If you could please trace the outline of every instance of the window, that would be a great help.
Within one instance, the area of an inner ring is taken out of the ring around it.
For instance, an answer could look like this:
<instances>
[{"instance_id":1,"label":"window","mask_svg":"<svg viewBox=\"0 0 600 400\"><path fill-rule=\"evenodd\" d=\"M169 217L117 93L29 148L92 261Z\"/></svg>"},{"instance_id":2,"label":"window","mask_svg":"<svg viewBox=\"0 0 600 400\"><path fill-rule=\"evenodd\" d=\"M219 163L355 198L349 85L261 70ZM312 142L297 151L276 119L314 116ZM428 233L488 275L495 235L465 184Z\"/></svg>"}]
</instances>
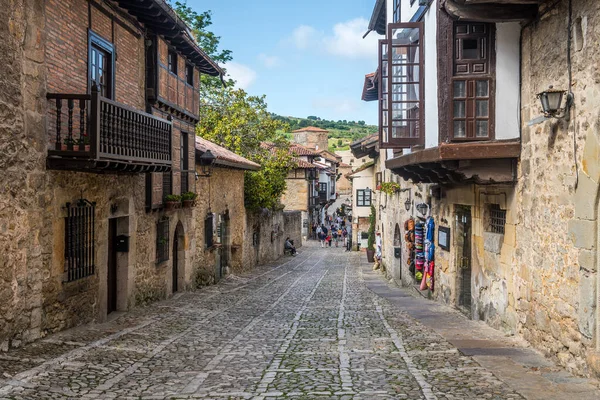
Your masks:
<instances>
[{"instance_id":1,"label":"window","mask_svg":"<svg viewBox=\"0 0 600 400\"><path fill-rule=\"evenodd\" d=\"M180 139L180 158L181 192L182 194L189 191L188 174L189 163L188 146L188 134L184 132L181 132Z\"/></svg>"},{"instance_id":2,"label":"window","mask_svg":"<svg viewBox=\"0 0 600 400\"><path fill-rule=\"evenodd\" d=\"M357 206L362 207L372 206L371 205L371 192L370 190L358 189L357 192Z\"/></svg>"},{"instance_id":3,"label":"window","mask_svg":"<svg viewBox=\"0 0 600 400\"><path fill-rule=\"evenodd\" d=\"M393 22L395 23L400 22L401 14L401 0L394 0L393 7ZM411 2L411 6L414 2L414 0L410 0Z\"/></svg>"},{"instance_id":4,"label":"window","mask_svg":"<svg viewBox=\"0 0 600 400\"><path fill-rule=\"evenodd\" d=\"M186 64L186 83L191 86L194 86L194 69L193 65L189 64Z\"/></svg>"},{"instance_id":5,"label":"window","mask_svg":"<svg viewBox=\"0 0 600 400\"><path fill-rule=\"evenodd\" d=\"M213 245L213 220L214 218L212 213L209 213L205 219L204 227L205 243L205 248L211 248Z\"/></svg>"},{"instance_id":6,"label":"window","mask_svg":"<svg viewBox=\"0 0 600 400\"><path fill-rule=\"evenodd\" d=\"M423 57L423 25L420 21L415 23L398 23L390 24L388 28L388 41L380 41L380 69L381 73L380 128L380 148L404 148L424 144L424 112Z\"/></svg>"},{"instance_id":7,"label":"window","mask_svg":"<svg viewBox=\"0 0 600 400\"><path fill-rule=\"evenodd\" d=\"M376 188L380 186L378 185L381 185L382 181L382 174L383 173L379 172L378 173L377 172L375 176L376 178Z\"/></svg>"},{"instance_id":8,"label":"window","mask_svg":"<svg viewBox=\"0 0 600 400\"><path fill-rule=\"evenodd\" d=\"M89 276L94 275L95 271L94 258L95 260L95 204L81 198L77 203L66 203L67 215L65 219L65 281L70 282Z\"/></svg>"},{"instance_id":9,"label":"window","mask_svg":"<svg viewBox=\"0 0 600 400\"><path fill-rule=\"evenodd\" d=\"M163 180L162 182L163 194L163 201L166 196L172 194L172 172L163 172L162 176Z\"/></svg>"},{"instance_id":10,"label":"window","mask_svg":"<svg viewBox=\"0 0 600 400\"><path fill-rule=\"evenodd\" d=\"M326 192L327 190L327 183L321 182L319 184L319 192Z\"/></svg>"},{"instance_id":11,"label":"window","mask_svg":"<svg viewBox=\"0 0 600 400\"><path fill-rule=\"evenodd\" d=\"M105 40L93 32L89 30L89 45L88 59L89 81L89 86L91 91L92 86L96 85L101 96L111 99L114 98L114 66L115 64L113 44Z\"/></svg>"},{"instance_id":12,"label":"window","mask_svg":"<svg viewBox=\"0 0 600 400\"><path fill-rule=\"evenodd\" d=\"M168 51L168 68L170 72L176 75L177 75L178 71L177 66L177 56L176 52L172 51Z\"/></svg>"},{"instance_id":13,"label":"window","mask_svg":"<svg viewBox=\"0 0 600 400\"><path fill-rule=\"evenodd\" d=\"M169 260L169 218L161 218L157 223L156 248L156 262L159 263Z\"/></svg>"},{"instance_id":14,"label":"window","mask_svg":"<svg viewBox=\"0 0 600 400\"><path fill-rule=\"evenodd\" d=\"M489 204L488 207L488 212L489 218L487 231L493 233L504 234L505 232L506 214L506 210L502 210L498 204Z\"/></svg>"},{"instance_id":15,"label":"window","mask_svg":"<svg viewBox=\"0 0 600 400\"><path fill-rule=\"evenodd\" d=\"M494 79L491 60L493 45L492 40L493 24L477 23L461 23L454 23L454 31L453 74L451 90L452 96L451 113L452 119L451 126L454 140L492 139L493 117L493 91Z\"/></svg>"}]
</instances>

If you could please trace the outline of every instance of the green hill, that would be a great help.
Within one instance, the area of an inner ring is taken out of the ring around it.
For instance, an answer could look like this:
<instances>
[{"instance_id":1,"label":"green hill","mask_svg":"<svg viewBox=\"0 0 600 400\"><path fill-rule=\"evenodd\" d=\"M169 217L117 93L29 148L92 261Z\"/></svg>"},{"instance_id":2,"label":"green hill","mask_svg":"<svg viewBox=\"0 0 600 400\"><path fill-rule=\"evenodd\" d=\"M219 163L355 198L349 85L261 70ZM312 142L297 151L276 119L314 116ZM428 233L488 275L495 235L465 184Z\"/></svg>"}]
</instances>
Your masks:
<instances>
[{"instance_id":1,"label":"green hill","mask_svg":"<svg viewBox=\"0 0 600 400\"><path fill-rule=\"evenodd\" d=\"M363 121L348 121L344 120L334 121L327 120L314 116L309 116L306 118L280 116L276 114L271 114L272 118L288 123L291 131L310 126L321 128L329 131L329 151L348 150L351 142L364 137L370 134L377 132L377 126L368 125Z\"/></svg>"}]
</instances>

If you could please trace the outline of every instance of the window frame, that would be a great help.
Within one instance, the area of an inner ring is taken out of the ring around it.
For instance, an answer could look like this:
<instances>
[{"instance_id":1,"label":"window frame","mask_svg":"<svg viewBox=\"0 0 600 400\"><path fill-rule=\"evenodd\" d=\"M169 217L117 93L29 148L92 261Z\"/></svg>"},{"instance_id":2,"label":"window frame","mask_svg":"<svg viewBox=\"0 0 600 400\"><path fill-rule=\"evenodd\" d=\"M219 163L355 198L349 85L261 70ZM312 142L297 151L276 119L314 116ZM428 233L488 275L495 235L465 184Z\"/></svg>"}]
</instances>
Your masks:
<instances>
[{"instance_id":1,"label":"window frame","mask_svg":"<svg viewBox=\"0 0 600 400\"><path fill-rule=\"evenodd\" d=\"M412 22L394 23L388 24L387 38L387 80L384 72L380 81L384 84L383 80L387 81L387 99L383 99L384 90L380 91L382 98L380 102L380 124L381 122L379 143L381 148L385 149L390 148L409 148L413 146L420 146L425 144L425 86L424 71L425 67L424 62L424 23L422 22ZM394 30L399 30L402 29L418 29L419 35L418 45L395 44L392 39ZM418 85L418 98L411 100L394 100L392 87L401 83L412 85ZM415 80L393 84L394 76L393 77L394 66L398 67L403 65L410 67L418 66L418 78ZM392 138L394 123L395 122L407 121L409 124L416 123L415 130L419 136L411 137ZM394 59L391 55L393 54L394 50L401 47L412 48L417 48L418 53L414 52L414 56L418 55L418 62L394 63ZM417 103L418 115L416 118L393 118L394 114L394 104L409 104L412 103ZM382 41L380 41L379 57L380 71L383 71L383 62ZM383 110L383 104L387 104L387 110ZM387 120L382 117L387 114ZM383 128L387 128L386 134Z\"/></svg>"},{"instance_id":2,"label":"window frame","mask_svg":"<svg viewBox=\"0 0 600 400\"><path fill-rule=\"evenodd\" d=\"M382 172L378 172L375 174L376 184L376 189L380 185L382 184L383 180Z\"/></svg>"},{"instance_id":3,"label":"window frame","mask_svg":"<svg viewBox=\"0 0 600 400\"><path fill-rule=\"evenodd\" d=\"M204 223L204 243L205 249L213 248L214 244L213 237L214 215L213 213L208 213L205 218Z\"/></svg>"},{"instance_id":4,"label":"window frame","mask_svg":"<svg viewBox=\"0 0 600 400\"><path fill-rule=\"evenodd\" d=\"M64 217L64 282L71 282L95 275L95 230L96 226L95 221L95 217L96 203L83 199L79 199L76 203L66 203L67 216Z\"/></svg>"},{"instance_id":5,"label":"window frame","mask_svg":"<svg viewBox=\"0 0 600 400\"><path fill-rule=\"evenodd\" d=\"M110 91L103 97L114 100L115 98L115 83L116 57L114 44L103 38L91 29L88 29L88 54L87 67L88 83L87 81L88 89L88 93L91 93L92 85L92 54L93 46L104 52L108 53L110 57L107 66L109 70L108 77L111 81L104 86Z\"/></svg>"},{"instance_id":6,"label":"window frame","mask_svg":"<svg viewBox=\"0 0 600 400\"><path fill-rule=\"evenodd\" d=\"M159 264L168 261L170 257L170 231L169 222L170 222L168 217L163 217L157 221L156 226L156 264Z\"/></svg>"},{"instance_id":7,"label":"window frame","mask_svg":"<svg viewBox=\"0 0 600 400\"><path fill-rule=\"evenodd\" d=\"M357 189L356 191L357 207L370 207L372 203L372 197L371 192L370 190L362 189ZM361 202L361 193L362 195L362 205ZM368 200L368 205L367 203Z\"/></svg>"},{"instance_id":8,"label":"window frame","mask_svg":"<svg viewBox=\"0 0 600 400\"><path fill-rule=\"evenodd\" d=\"M450 92L448 118L448 139L452 142L462 142L487 141L495 139L495 108L496 86L496 36L495 23L453 21L450 25L451 37L448 54L450 59L448 64L450 80ZM481 56L482 42L485 47L485 57L477 59L465 59L459 57L461 53L459 46L465 39L478 39L478 47ZM483 25L487 28L485 34L477 33L457 33L457 27L462 25L467 26L469 31L473 25ZM488 117L476 117L477 100L486 100L488 104ZM476 97L476 81L488 81L488 96ZM454 109L455 101L465 101L465 117L454 117ZM488 136L476 136L477 132L476 125L478 121L488 121ZM465 120L465 137L455 137L454 122ZM465 81L465 97L455 98L455 85L456 81ZM484 72L472 72L472 67L475 63L470 60L482 60L484 65ZM457 65L470 65L468 72L457 71Z\"/></svg>"},{"instance_id":9,"label":"window frame","mask_svg":"<svg viewBox=\"0 0 600 400\"><path fill-rule=\"evenodd\" d=\"M401 16L401 4L402 0L394 0L393 5L393 23L400 22ZM411 7L415 0L410 0L410 2Z\"/></svg>"},{"instance_id":10,"label":"window frame","mask_svg":"<svg viewBox=\"0 0 600 400\"><path fill-rule=\"evenodd\" d=\"M169 72L170 73L176 76L178 76L178 56L177 52L171 49L168 50L167 61L167 68Z\"/></svg>"},{"instance_id":11,"label":"window frame","mask_svg":"<svg viewBox=\"0 0 600 400\"><path fill-rule=\"evenodd\" d=\"M186 78L185 76L186 85L191 86L189 87L194 87L194 67L191 63L186 63L185 69L186 71Z\"/></svg>"}]
</instances>

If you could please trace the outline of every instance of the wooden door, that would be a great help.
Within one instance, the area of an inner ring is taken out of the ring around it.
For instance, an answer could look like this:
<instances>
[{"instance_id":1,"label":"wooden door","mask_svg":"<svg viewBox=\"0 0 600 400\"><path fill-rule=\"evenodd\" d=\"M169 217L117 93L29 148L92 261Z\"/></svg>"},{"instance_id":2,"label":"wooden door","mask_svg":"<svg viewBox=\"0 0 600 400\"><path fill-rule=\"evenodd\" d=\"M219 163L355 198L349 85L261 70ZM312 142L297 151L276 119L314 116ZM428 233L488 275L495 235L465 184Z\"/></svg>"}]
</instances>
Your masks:
<instances>
[{"instance_id":1,"label":"wooden door","mask_svg":"<svg viewBox=\"0 0 600 400\"><path fill-rule=\"evenodd\" d=\"M117 310L117 254L115 245L117 233L117 219L109 219L108 251L107 281L107 314Z\"/></svg>"},{"instance_id":2,"label":"wooden door","mask_svg":"<svg viewBox=\"0 0 600 400\"><path fill-rule=\"evenodd\" d=\"M457 206L455 217L455 222L456 258L458 286L458 306L471 317L471 303L472 305L471 286L472 261L471 256L471 211L470 207L464 206Z\"/></svg>"}]
</instances>

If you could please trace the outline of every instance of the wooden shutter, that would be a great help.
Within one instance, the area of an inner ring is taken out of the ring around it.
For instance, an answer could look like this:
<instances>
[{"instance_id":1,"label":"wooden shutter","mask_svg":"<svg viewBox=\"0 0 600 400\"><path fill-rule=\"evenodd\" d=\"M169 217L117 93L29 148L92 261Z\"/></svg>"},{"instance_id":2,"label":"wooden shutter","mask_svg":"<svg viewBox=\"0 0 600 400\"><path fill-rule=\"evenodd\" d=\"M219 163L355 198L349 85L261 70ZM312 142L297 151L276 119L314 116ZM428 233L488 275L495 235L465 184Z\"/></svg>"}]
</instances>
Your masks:
<instances>
[{"instance_id":1,"label":"wooden shutter","mask_svg":"<svg viewBox=\"0 0 600 400\"><path fill-rule=\"evenodd\" d=\"M387 54L380 47L381 65L387 64L387 78L382 78L387 84L387 101L382 99L382 108L387 107L387 120L383 117L380 141L380 148L403 148L418 145L423 145L425 141L424 118L424 77L423 22L413 22L411 23L396 23L388 25Z\"/></svg>"}]
</instances>

